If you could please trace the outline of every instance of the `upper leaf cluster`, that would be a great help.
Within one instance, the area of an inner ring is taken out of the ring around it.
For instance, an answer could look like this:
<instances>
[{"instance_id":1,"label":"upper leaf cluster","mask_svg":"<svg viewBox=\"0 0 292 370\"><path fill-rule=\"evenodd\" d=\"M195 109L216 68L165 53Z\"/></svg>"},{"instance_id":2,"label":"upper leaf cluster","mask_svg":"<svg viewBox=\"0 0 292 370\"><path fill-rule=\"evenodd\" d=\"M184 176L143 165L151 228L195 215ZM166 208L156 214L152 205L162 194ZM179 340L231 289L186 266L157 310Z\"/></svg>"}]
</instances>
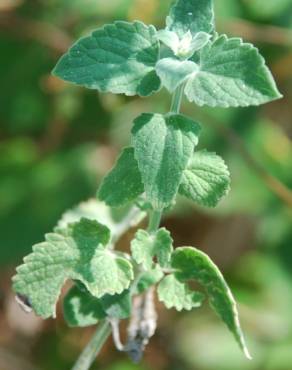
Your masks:
<instances>
[{"instance_id":1,"label":"upper leaf cluster","mask_svg":"<svg viewBox=\"0 0 292 370\"><path fill-rule=\"evenodd\" d=\"M119 21L96 30L89 36L81 39L62 57L53 72L57 76L67 81L103 92L110 92L120 94L147 96L156 92L164 85L171 92L180 84L185 83L185 94L188 100L201 106L206 105L213 107L235 107L262 104L281 97L272 76L257 49L250 44L244 43L238 38L229 38L225 35L219 36L215 31L213 0L177 0L172 7L166 21L166 26L164 30L157 31L153 25L149 26L137 21L132 23ZM170 49L165 52L165 46Z\"/></svg>"}]
</instances>

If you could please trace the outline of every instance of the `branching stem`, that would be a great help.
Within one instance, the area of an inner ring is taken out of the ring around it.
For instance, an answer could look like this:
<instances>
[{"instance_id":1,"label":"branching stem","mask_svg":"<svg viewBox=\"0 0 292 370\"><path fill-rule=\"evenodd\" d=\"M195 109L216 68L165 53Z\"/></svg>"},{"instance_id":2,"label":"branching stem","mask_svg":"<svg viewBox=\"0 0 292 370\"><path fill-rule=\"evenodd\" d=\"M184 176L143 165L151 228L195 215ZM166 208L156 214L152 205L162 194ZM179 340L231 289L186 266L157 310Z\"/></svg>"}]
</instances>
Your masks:
<instances>
[{"instance_id":1,"label":"branching stem","mask_svg":"<svg viewBox=\"0 0 292 370\"><path fill-rule=\"evenodd\" d=\"M105 320L99 324L98 328L95 334L82 353L74 366L71 370L89 370L91 366L110 334L112 329L109 321ZM116 242L119 238L130 226L133 218L140 216L141 211L137 210L133 210L125 219L121 224L115 235L114 242ZM153 210L149 216L149 222L147 230L150 233L155 233L159 228L162 216L162 211ZM173 95L170 113L179 113L180 111L184 85L182 83L175 91Z\"/></svg>"}]
</instances>

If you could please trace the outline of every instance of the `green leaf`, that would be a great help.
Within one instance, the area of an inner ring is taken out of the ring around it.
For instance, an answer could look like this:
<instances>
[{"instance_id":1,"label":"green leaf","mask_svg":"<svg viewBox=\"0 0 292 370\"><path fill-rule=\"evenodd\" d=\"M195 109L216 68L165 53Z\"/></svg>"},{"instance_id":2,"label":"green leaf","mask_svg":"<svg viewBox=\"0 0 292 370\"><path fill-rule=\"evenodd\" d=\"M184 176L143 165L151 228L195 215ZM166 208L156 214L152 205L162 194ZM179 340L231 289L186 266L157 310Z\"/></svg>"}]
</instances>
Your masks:
<instances>
[{"instance_id":1,"label":"green leaf","mask_svg":"<svg viewBox=\"0 0 292 370\"><path fill-rule=\"evenodd\" d=\"M255 105L259 105L277 99L281 97L271 74L258 50L250 44L244 43L238 38L232 38L228 39L224 34L213 42L204 47L201 51L200 56L199 71L190 77L185 88L185 92L189 100L201 106L206 105L213 107L233 107Z\"/></svg>"},{"instance_id":2,"label":"green leaf","mask_svg":"<svg viewBox=\"0 0 292 370\"><path fill-rule=\"evenodd\" d=\"M131 249L133 257L138 264L142 264L146 270L152 270L154 263L153 258L156 257L158 262L161 267L167 267L169 264L171 255L173 248L172 244L173 242L169 232L165 228L161 228L153 234L149 234L146 230L138 230L134 238L131 243Z\"/></svg>"},{"instance_id":3,"label":"green leaf","mask_svg":"<svg viewBox=\"0 0 292 370\"><path fill-rule=\"evenodd\" d=\"M86 290L87 289L81 290L76 286L73 286L68 292L64 299L63 305L64 317L67 323L71 327L85 327L97 324L97 322L107 316L101 304L100 298L98 299L89 294Z\"/></svg>"},{"instance_id":4,"label":"green leaf","mask_svg":"<svg viewBox=\"0 0 292 370\"><path fill-rule=\"evenodd\" d=\"M207 33L211 33L214 28L214 23L213 0L177 0L170 10L170 14L167 18L167 29L176 32L181 39L189 30L194 37L197 32L203 31Z\"/></svg>"},{"instance_id":5,"label":"green leaf","mask_svg":"<svg viewBox=\"0 0 292 370\"><path fill-rule=\"evenodd\" d=\"M101 298L101 304L103 308L106 313L110 318L123 319L130 317L131 313L131 305L132 307L130 291L126 290L120 294L111 295L107 294Z\"/></svg>"},{"instance_id":6,"label":"green leaf","mask_svg":"<svg viewBox=\"0 0 292 370\"><path fill-rule=\"evenodd\" d=\"M184 172L180 186L179 193L190 199L200 205L210 207L215 207L218 203L228 192L230 188L230 175L227 167L222 158L213 153L205 151L195 152L188 167Z\"/></svg>"},{"instance_id":7,"label":"green leaf","mask_svg":"<svg viewBox=\"0 0 292 370\"><path fill-rule=\"evenodd\" d=\"M160 30L157 34L160 41L170 48L176 56L180 58L185 60L191 57L194 53L194 52L199 50L207 44L211 37L211 35L204 32L198 32L194 37L189 30L180 40L175 32L165 29L164 30Z\"/></svg>"},{"instance_id":8,"label":"green leaf","mask_svg":"<svg viewBox=\"0 0 292 370\"><path fill-rule=\"evenodd\" d=\"M159 44L154 26L147 26L138 21L131 23L119 21L112 24L106 25L102 28L96 30L89 36L81 39L71 47L67 53L62 57L53 71L54 75L64 80L92 89L96 89L102 92L123 93L129 96L136 95L147 96L159 89L160 85L159 79L155 73L154 67L159 57Z\"/></svg>"},{"instance_id":9,"label":"green leaf","mask_svg":"<svg viewBox=\"0 0 292 370\"><path fill-rule=\"evenodd\" d=\"M111 230L113 240L115 240L121 236L121 232L127 228L127 223L129 228L137 226L146 216L146 211L137 212L137 207L129 208L128 205L122 208L111 208L101 201L93 198L81 203L75 207L65 212L62 216L54 230L57 233L68 227L69 224L79 222L83 218L100 222Z\"/></svg>"},{"instance_id":10,"label":"green leaf","mask_svg":"<svg viewBox=\"0 0 292 370\"><path fill-rule=\"evenodd\" d=\"M141 275L134 290L134 294L140 294L146 291L146 290L160 281L164 275L161 269L157 264L155 268L155 269L144 272Z\"/></svg>"},{"instance_id":11,"label":"green leaf","mask_svg":"<svg viewBox=\"0 0 292 370\"><path fill-rule=\"evenodd\" d=\"M250 357L248 350L246 346L244 337L242 332L240 326L236 304L231 292L220 271L207 255L197 249L189 247L176 248L172 256L172 267L177 270L176 277L180 280L185 281L194 280L200 283L205 289L211 306L225 323L234 335L239 345L249 359Z\"/></svg>"},{"instance_id":12,"label":"green leaf","mask_svg":"<svg viewBox=\"0 0 292 370\"><path fill-rule=\"evenodd\" d=\"M205 46L206 46L209 41L211 37L211 35L205 32L198 32L192 40L191 42L190 51L190 56L194 54L194 52L199 50Z\"/></svg>"},{"instance_id":13,"label":"green leaf","mask_svg":"<svg viewBox=\"0 0 292 370\"><path fill-rule=\"evenodd\" d=\"M167 46L174 51L175 55L179 47L180 41L180 40L178 36L175 32L167 30L168 29L158 30L157 35L158 39Z\"/></svg>"},{"instance_id":14,"label":"green leaf","mask_svg":"<svg viewBox=\"0 0 292 370\"><path fill-rule=\"evenodd\" d=\"M158 114L143 114L135 120L132 132L135 154L144 185L147 198L155 210L162 210L172 204L177 193L182 178L183 172L186 168L196 145L197 145L200 128L199 124L184 116L173 114L165 116Z\"/></svg>"},{"instance_id":15,"label":"green leaf","mask_svg":"<svg viewBox=\"0 0 292 370\"><path fill-rule=\"evenodd\" d=\"M198 69L197 64L191 61L181 61L177 59L171 58L164 58L159 61L156 66L156 71L161 80L163 86L167 88L171 93L181 84L193 73L195 73Z\"/></svg>"},{"instance_id":16,"label":"green leaf","mask_svg":"<svg viewBox=\"0 0 292 370\"><path fill-rule=\"evenodd\" d=\"M97 324L98 321L107 317L121 319L125 319L129 317L131 313L131 298L129 290L126 290L120 294L110 295L107 294L100 298L96 298L91 295L84 286L81 288L77 286L73 286L69 291L65 297L63 303L64 317L69 326L74 327L84 327Z\"/></svg>"},{"instance_id":17,"label":"green leaf","mask_svg":"<svg viewBox=\"0 0 292 370\"><path fill-rule=\"evenodd\" d=\"M173 308L179 311L184 310L190 310L194 308L200 307L204 299L204 295L202 293L193 291L189 288L187 284L179 281L173 273L167 276L159 283L157 293L158 291L158 297L161 302L163 302L168 309Z\"/></svg>"},{"instance_id":18,"label":"green leaf","mask_svg":"<svg viewBox=\"0 0 292 370\"><path fill-rule=\"evenodd\" d=\"M111 209L102 202L98 200L93 198L81 203L75 207L71 209L66 211L61 217L61 218L58 222L57 226L55 227L55 231L65 229L69 226L67 225L78 222L82 219L80 218L85 218L91 220L95 220L101 222L111 230L113 230L115 223L111 211Z\"/></svg>"},{"instance_id":19,"label":"green leaf","mask_svg":"<svg viewBox=\"0 0 292 370\"><path fill-rule=\"evenodd\" d=\"M62 287L67 279L80 280L92 295L98 298L106 294L114 294L119 293L128 288L133 277L133 269L131 264L128 260L117 255L112 251L105 248L109 241L110 237L109 229L95 221L84 219L79 222L71 225L67 229L54 233L46 235L45 242L35 245L31 254L24 258L24 264L17 268L17 275L12 279L15 292L27 298L36 313L44 318L55 316L55 307Z\"/></svg>"},{"instance_id":20,"label":"green leaf","mask_svg":"<svg viewBox=\"0 0 292 370\"><path fill-rule=\"evenodd\" d=\"M122 206L130 202L135 200L138 196L144 192L144 188L138 166L137 162L134 156L134 149L130 147L124 149L116 164L109 174L103 179L98 192L98 196L100 200L105 201L106 204L112 207L117 207Z\"/></svg>"}]
</instances>

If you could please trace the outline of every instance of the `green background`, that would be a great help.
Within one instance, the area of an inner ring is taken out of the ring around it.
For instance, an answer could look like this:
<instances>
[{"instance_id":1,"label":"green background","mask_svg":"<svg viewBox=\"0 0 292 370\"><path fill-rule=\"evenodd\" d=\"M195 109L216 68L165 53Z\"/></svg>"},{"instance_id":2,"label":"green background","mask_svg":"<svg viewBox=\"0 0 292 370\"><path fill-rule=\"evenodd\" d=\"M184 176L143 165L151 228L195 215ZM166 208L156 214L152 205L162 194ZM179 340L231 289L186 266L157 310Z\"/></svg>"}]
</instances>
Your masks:
<instances>
[{"instance_id":1,"label":"green background","mask_svg":"<svg viewBox=\"0 0 292 370\"><path fill-rule=\"evenodd\" d=\"M41 241L44 233L51 230L63 211L93 196L102 177L111 167L121 148L129 143L129 135L133 119L142 112L166 112L170 105L170 96L163 89L157 96L144 99L107 94L103 95L67 84L49 75L59 57L73 41L95 28L118 19L131 20L138 19L162 29L170 0L0 0L0 325L0 370L68 370L91 335L92 329L68 329L64 323L60 307L58 319L44 322L21 312L15 302L10 287L10 280L16 266L29 251L34 243ZM238 301L242 324L254 360L250 362L243 357L231 335L217 317L207 307L187 313L168 311L158 304L159 327L156 335L147 349L142 364L136 366L130 363L124 355L116 352L110 340L92 369L110 370L292 370L292 179L292 108L291 104L292 90L291 78L292 70L292 0L215 0L217 13L216 22L220 32L243 37L259 47L274 75L284 99L258 108L230 109L201 109L184 101L183 112L203 123L203 131L199 147L214 151L225 158L232 174L232 189L230 195L214 210L197 208L180 199L175 210L168 214L163 223L174 233L175 245L194 245L206 251L221 268ZM121 241L121 248L127 248L131 233Z\"/></svg>"}]
</instances>

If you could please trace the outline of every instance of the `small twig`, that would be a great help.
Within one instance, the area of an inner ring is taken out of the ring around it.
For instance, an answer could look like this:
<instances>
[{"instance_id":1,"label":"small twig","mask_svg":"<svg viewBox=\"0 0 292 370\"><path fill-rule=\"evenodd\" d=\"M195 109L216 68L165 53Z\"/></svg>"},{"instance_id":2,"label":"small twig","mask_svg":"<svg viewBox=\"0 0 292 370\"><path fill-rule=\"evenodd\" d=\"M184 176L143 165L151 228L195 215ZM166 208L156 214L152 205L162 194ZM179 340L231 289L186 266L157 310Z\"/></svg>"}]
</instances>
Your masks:
<instances>
[{"instance_id":1,"label":"small twig","mask_svg":"<svg viewBox=\"0 0 292 370\"><path fill-rule=\"evenodd\" d=\"M120 336L119 325L119 320L117 319L110 319L110 323L112 328L112 336L115 346L118 351L124 351L125 346L122 344Z\"/></svg>"},{"instance_id":2,"label":"small twig","mask_svg":"<svg viewBox=\"0 0 292 370\"><path fill-rule=\"evenodd\" d=\"M155 309L154 298L154 289L152 286L144 295L135 297L133 303L132 315L130 323L128 329L128 341L124 349L132 360L137 363L141 360L144 351L150 339L155 333L157 325L157 314Z\"/></svg>"},{"instance_id":3,"label":"small twig","mask_svg":"<svg viewBox=\"0 0 292 370\"><path fill-rule=\"evenodd\" d=\"M99 353L104 344L108 338L111 332L111 326L109 321L105 320L99 324L98 328L96 332L82 353L74 366L71 370L88 370L91 366Z\"/></svg>"}]
</instances>

